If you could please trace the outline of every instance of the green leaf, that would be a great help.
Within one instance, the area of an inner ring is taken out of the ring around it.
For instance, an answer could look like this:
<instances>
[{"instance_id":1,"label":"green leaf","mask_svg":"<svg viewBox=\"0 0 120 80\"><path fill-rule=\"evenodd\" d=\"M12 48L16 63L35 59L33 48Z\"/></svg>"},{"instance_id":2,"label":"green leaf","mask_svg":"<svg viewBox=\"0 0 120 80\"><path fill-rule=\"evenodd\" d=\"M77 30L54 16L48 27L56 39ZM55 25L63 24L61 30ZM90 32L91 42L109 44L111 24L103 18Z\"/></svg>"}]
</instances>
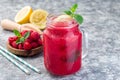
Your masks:
<instances>
[{"instance_id":1,"label":"green leaf","mask_svg":"<svg viewBox=\"0 0 120 80\"><path fill-rule=\"evenodd\" d=\"M26 39L30 36L30 32L29 31L25 33L24 38L25 39Z\"/></svg>"},{"instance_id":2,"label":"green leaf","mask_svg":"<svg viewBox=\"0 0 120 80\"><path fill-rule=\"evenodd\" d=\"M66 15L71 15L73 13L70 11L64 11L64 13L68 14Z\"/></svg>"},{"instance_id":3,"label":"green leaf","mask_svg":"<svg viewBox=\"0 0 120 80\"><path fill-rule=\"evenodd\" d=\"M22 43L26 40L24 39L26 38L22 37L20 38L15 42L18 44Z\"/></svg>"},{"instance_id":4,"label":"green leaf","mask_svg":"<svg viewBox=\"0 0 120 80\"><path fill-rule=\"evenodd\" d=\"M70 9L72 13L73 12L74 13L78 7L78 4L74 4Z\"/></svg>"},{"instance_id":5,"label":"green leaf","mask_svg":"<svg viewBox=\"0 0 120 80\"><path fill-rule=\"evenodd\" d=\"M16 39L16 43L19 44L24 42L26 38L27 40L28 36L29 38L30 32L26 32L24 36L23 37L19 37L17 41Z\"/></svg>"},{"instance_id":6,"label":"green leaf","mask_svg":"<svg viewBox=\"0 0 120 80\"><path fill-rule=\"evenodd\" d=\"M71 10L63 11L68 15L69 15L73 18L80 24L82 24L83 20L83 17L81 15L77 14L75 14L77 7L78 9L78 4L74 4L70 9Z\"/></svg>"},{"instance_id":7,"label":"green leaf","mask_svg":"<svg viewBox=\"0 0 120 80\"><path fill-rule=\"evenodd\" d=\"M21 35L19 31L17 30L13 30L14 34L18 37L21 37Z\"/></svg>"},{"instance_id":8,"label":"green leaf","mask_svg":"<svg viewBox=\"0 0 120 80\"><path fill-rule=\"evenodd\" d=\"M17 40L16 41L17 44L22 43L21 41L20 43L20 38Z\"/></svg>"},{"instance_id":9,"label":"green leaf","mask_svg":"<svg viewBox=\"0 0 120 80\"><path fill-rule=\"evenodd\" d=\"M74 14L74 19L80 24L82 24L83 20L83 17L82 16L78 14Z\"/></svg>"},{"instance_id":10,"label":"green leaf","mask_svg":"<svg viewBox=\"0 0 120 80\"><path fill-rule=\"evenodd\" d=\"M21 37L20 40L22 42L24 42L25 38L23 37Z\"/></svg>"}]
</instances>

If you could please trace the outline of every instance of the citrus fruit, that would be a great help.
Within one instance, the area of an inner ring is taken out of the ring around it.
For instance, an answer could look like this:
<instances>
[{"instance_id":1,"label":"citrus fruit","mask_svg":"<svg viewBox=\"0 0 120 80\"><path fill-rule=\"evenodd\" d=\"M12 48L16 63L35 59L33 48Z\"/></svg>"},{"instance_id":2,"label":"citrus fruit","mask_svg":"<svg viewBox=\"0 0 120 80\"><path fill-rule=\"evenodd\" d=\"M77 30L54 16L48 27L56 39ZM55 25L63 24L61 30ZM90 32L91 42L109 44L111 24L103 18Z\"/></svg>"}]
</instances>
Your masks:
<instances>
[{"instance_id":1,"label":"citrus fruit","mask_svg":"<svg viewBox=\"0 0 120 80\"><path fill-rule=\"evenodd\" d=\"M61 22L67 21L71 21L72 19L72 17L68 15L62 15L58 16L55 20L56 21L63 21Z\"/></svg>"},{"instance_id":2,"label":"citrus fruit","mask_svg":"<svg viewBox=\"0 0 120 80\"><path fill-rule=\"evenodd\" d=\"M26 6L20 10L16 15L15 18L15 22L19 23L20 24L28 23L29 21L30 16L33 10L32 9L30 6Z\"/></svg>"},{"instance_id":3,"label":"citrus fruit","mask_svg":"<svg viewBox=\"0 0 120 80\"><path fill-rule=\"evenodd\" d=\"M39 29L44 29L46 26L46 21L48 14L48 12L44 10L40 9L36 9L38 10L34 10L30 17L30 22L35 25L39 27Z\"/></svg>"}]
</instances>

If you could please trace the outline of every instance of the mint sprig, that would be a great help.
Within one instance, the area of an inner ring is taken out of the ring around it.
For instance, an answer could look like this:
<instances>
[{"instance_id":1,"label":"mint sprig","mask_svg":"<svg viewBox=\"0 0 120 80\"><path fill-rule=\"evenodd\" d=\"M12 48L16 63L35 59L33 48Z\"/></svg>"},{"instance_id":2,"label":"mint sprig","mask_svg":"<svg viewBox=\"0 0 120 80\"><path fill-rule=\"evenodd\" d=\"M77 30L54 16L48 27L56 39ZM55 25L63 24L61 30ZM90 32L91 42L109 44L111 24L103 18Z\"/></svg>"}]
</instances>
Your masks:
<instances>
[{"instance_id":1,"label":"mint sprig","mask_svg":"<svg viewBox=\"0 0 120 80\"><path fill-rule=\"evenodd\" d=\"M30 36L30 32L28 31L26 34L25 32L24 39L26 39Z\"/></svg>"},{"instance_id":2,"label":"mint sprig","mask_svg":"<svg viewBox=\"0 0 120 80\"><path fill-rule=\"evenodd\" d=\"M16 41L17 44L23 43L25 41L24 37L20 37L22 38L18 38Z\"/></svg>"},{"instance_id":3,"label":"mint sprig","mask_svg":"<svg viewBox=\"0 0 120 80\"><path fill-rule=\"evenodd\" d=\"M18 37L21 37L21 35L19 31L17 30L13 30L14 34Z\"/></svg>"},{"instance_id":4,"label":"mint sprig","mask_svg":"<svg viewBox=\"0 0 120 80\"><path fill-rule=\"evenodd\" d=\"M78 4L74 4L70 9L72 13L73 12L74 13L78 7Z\"/></svg>"},{"instance_id":5,"label":"mint sprig","mask_svg":"<svg viewBox=\"0 0 120 80\"><path fill-rule=\"evenodd\" d=\"M66 13L66 14L71 16L73 18L80 24L82 24L83 20L83 17L79 14L77 14L75 13L78 7L78 4L74 4L71 8L70 6L70 10L67 10L63 12Z\"/></svg>"},{"instance_id":6,"label":"mint sprig","mask_svg":"<svg viewBox=\"0 0 120 80\"><path fill-rule=\"evenodd\" d=\"M26 35L22 36L18 30L13 30L14 33L18 38L16 41L17 44L23 43L30 35L30 32L29 31L24 34Z\"/></svg>"}]
</instances>

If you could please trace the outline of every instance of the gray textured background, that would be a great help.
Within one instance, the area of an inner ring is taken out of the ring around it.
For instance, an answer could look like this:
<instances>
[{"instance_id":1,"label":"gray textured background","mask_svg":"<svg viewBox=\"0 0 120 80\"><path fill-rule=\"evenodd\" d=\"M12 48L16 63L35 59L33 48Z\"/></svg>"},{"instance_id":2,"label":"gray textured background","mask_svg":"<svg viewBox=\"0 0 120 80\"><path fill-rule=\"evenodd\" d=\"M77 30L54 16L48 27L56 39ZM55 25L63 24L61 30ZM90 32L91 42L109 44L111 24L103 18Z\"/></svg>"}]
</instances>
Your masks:
<instances>
[{"instance_id":1,"label":"gray textured background","mask_svg":"<svg viewBox=\"0 0 120 80\"><path fill-rule=\"evenodd\" d=\"M41 54L31 58L22 58L26 61L35 66L41 70L41 74L38 74L34 72L30 75L29 76L25 74L11 63L3 57L0 54L0 80L120 80L120 0L23 0L0 0L0 20L5 19L3 18L8 18L12 20L17 12L23 7L27 5L29 5L33 7L33 9L41 8L46 10L50 13L59 13L66 9L74 3L78 3L79 5L78 13L80 13L84 18L84 22L82 25L84 29L85 29L89 36L88 38L89 42L88 56L83 60L83 64L81 70L80 70L76 73L72 75L62 77L58 76L54 76L48 73L45 68L43 64L43 54ZM6 42L8 37L13 35L11 32L3 30L0 26L0 45L4 47L6 47Z\"/></svg>"}]
</instances>

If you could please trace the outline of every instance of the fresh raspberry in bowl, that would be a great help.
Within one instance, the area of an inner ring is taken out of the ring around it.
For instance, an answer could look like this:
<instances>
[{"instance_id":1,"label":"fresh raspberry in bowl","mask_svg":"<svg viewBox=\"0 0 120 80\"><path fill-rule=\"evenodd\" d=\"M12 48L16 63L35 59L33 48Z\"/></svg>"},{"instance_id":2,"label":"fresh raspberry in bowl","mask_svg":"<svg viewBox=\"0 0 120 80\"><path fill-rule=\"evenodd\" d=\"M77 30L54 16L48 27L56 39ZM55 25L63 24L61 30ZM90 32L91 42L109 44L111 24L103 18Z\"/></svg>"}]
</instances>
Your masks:
<instances>
[{"instance_id":1,"label":"fresh raspberry in bowl","mask_svg":"<svg viewBox=\"0 0 120 80\"><path fill-rule=\"evenodd\" d=\"M16 30L14 30L14 34L16 35L8 38L7 49L11 52L17 55L24 56L32 56L41 52L42 50L42 40L40 36L41 36L39 33L32 30L30 31L25 30L21 32L20 32Z\"/></svg>"}]
</instances>

